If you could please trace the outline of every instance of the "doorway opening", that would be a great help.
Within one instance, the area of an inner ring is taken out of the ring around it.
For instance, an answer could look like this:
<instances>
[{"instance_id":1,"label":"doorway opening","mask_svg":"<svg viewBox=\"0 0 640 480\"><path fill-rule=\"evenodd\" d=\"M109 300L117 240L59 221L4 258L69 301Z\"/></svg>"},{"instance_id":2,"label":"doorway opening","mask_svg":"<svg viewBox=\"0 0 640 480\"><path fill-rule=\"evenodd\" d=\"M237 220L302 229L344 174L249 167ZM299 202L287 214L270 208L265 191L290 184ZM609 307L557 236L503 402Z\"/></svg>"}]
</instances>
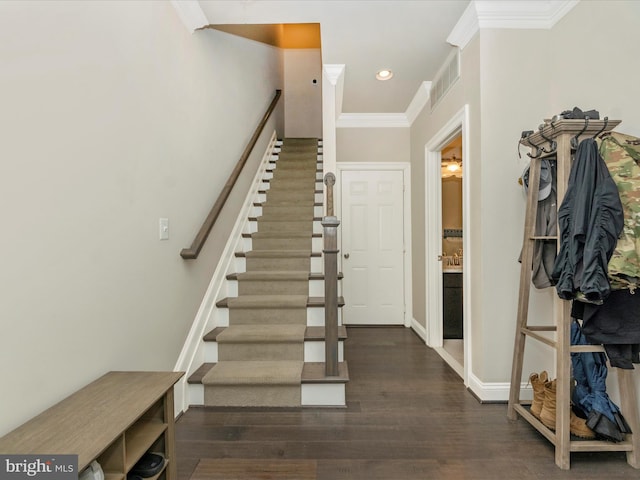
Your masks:
<instances>
[{"instance_id":1,"label":"doorway opening","mask_svg":"<svg viewBox=\"0 0 640 480\"><path fill-rule=\"evenodd\" d=\"M462 137L459 133L452 141L441 149L441 188L442 250L443 313L442 317L443 333L443 348L448 355L463 368L464 362L463 329L463 282L464 268L462 188L463 166Z\"/></svg>"},{"instance_id":2,"label":"doorway opening","mask_svg":"<svg viewBox=\"0 0 640 480\"><path fill-rule=\"evenodd\" d=\"M464 384L468 386L472 360L471 349L472 345L470 304L471 292L471 266L470 255L471 235L468 216L469 208L470 162L469 147L469 117L468 106L464 106L428 143L425 149L425 225L426 333L426 343L431 347L462 377Z\"/></svg>"}]
</instances>

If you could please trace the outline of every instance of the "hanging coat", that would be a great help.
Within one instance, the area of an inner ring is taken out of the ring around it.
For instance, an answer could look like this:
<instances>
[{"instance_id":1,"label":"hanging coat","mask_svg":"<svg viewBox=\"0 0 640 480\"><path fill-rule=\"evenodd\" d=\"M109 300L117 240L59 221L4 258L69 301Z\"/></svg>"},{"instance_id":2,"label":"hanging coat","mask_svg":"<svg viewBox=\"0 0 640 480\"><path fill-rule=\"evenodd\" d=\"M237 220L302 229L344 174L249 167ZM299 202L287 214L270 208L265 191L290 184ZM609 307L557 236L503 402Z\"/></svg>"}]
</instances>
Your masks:
<instances>
[{"instance_id":1,"label":"hanging coat","mask_svg":"<svg viewBox=\"0 0 640 480\"><path fill-rule=\"evenodd\" d=\"M610 285L607 276L607 265L615 247L623 226L623 210L616 185L599 153L595 140L588 137L579 144L571 170L565 196L558 212L558 221L560 241L560 250L556 259L551 277L559 296L564 299L578 298L593 303L601 303L610 293Z\"/></svg>"},{"instance_id":2,"label":"hanging coat","mask_svg":"<svg viewBox=\"0 0 640 480\"><path fill-rule=\"evenodd\" d=\"M633 291L640 288L640 138L615 132L608 132L600 142L599 151L617 187L624 212L624 227L608 265L608 273L612 290L627 289Z\"/></svg>"}]
</instances>

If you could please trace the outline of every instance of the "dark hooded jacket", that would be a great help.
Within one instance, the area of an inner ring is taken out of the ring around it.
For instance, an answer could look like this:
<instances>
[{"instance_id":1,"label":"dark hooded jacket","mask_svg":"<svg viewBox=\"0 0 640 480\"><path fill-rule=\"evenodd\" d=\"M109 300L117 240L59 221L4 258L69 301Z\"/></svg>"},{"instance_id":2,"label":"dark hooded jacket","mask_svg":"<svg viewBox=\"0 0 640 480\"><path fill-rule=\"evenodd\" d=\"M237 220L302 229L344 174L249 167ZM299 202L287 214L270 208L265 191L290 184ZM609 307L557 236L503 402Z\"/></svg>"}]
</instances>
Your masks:
<instances>
[{"instance_id":1,"label":"dark hooded jacket","mask_svg":"<svg viewBox=\"0 0 640 480\"><path fill-rule=\"evenodd\" d=\"M566 193L558 212L558 223L560 239L560 249L551 276L559 297L566 299L580 298L593 303L600 303L609 295L610 285L607 276L607 266L616 245L617 239L623 228L623 209L616 185L610 175L606 165L601 157L595 140L589 137L579 144L569 177Z\"/></svg>"}]
</instances>

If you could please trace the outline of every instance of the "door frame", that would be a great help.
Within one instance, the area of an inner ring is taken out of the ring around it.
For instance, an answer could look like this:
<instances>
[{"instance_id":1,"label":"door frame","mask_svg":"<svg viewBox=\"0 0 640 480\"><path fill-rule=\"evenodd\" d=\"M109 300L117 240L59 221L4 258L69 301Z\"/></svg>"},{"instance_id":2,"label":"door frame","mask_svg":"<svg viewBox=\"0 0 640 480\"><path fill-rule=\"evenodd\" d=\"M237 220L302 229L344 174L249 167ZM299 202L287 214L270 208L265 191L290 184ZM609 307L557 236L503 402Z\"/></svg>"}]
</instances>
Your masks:
<instances>
[{"instance_id":1,"label":"door frame","mask_svg":"<svg viewBox=\"0 0 640 480\"><path fill-rule=\"evenodd\" d=\"M404 286L403 284L404 296L404 327L410 327L413 316L412 309L412 281L411 258L411 206L410 201L411 197L410 168L410 162L338 162L336 165L336 181L335 196L336 212L339 212L339 221L342 216L342 196L343 196L341 176L343 171L376 171L380 172L393 171L401 171L403 175L403 235L404 241L403 250ZM338 228L338 243L342 252L342 229ZM339 266L341 272L342 270L342 255L339 255ZM347 297L344 302L349 302Z\"/></svg>"},{"instance_id":2,"label":"door frame","mask_svg":"<svg viewBox=\"0 0 640 480\"><path fill-rule=\"evenodd\" d=\"M442 253L442 216L441 151L455 136L462 135L462 152L464 163L468 166L472 161L469 146L469 108L468 103L450 119L425 145L425 239L426 255L425 266L426 334L425 343L437 351L463 379L465 386L469 385L469 372L472 372L472 312L470 306L472 295L471 273L473 266L471 246L473 233L470 227L470 190L472 169L465 168L462 178L463 238L464 265L463 270L463 335L464 363L461 368L443 349L443 309L442 262L437 259Z\"/></svg>"}]
</instances>

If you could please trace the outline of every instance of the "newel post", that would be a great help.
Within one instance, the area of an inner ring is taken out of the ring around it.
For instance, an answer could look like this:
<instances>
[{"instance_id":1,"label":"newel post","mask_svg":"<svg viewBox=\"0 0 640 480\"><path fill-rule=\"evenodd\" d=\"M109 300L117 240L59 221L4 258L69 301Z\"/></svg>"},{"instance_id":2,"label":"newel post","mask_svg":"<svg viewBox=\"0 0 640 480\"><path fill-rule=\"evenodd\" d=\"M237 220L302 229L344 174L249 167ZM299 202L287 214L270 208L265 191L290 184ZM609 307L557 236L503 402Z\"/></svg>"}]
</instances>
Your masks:
<instances>
[{"instance_id":1,"label":"newel post","mask_svg":"<svg viewBox=\"0 0 640 480\"><path fill-rule=\"evenodd\" d=\"M327 187L327 215L322 220L324 243L323 254L324 258L325 298L325 376L338 376L338 303L337 280L337 257L339 252L337 244L337 229L340 223L333 213L333 186L335 182L335 175L329 172L325 176L324 182Z\"/></svg>"}]
</instances>

